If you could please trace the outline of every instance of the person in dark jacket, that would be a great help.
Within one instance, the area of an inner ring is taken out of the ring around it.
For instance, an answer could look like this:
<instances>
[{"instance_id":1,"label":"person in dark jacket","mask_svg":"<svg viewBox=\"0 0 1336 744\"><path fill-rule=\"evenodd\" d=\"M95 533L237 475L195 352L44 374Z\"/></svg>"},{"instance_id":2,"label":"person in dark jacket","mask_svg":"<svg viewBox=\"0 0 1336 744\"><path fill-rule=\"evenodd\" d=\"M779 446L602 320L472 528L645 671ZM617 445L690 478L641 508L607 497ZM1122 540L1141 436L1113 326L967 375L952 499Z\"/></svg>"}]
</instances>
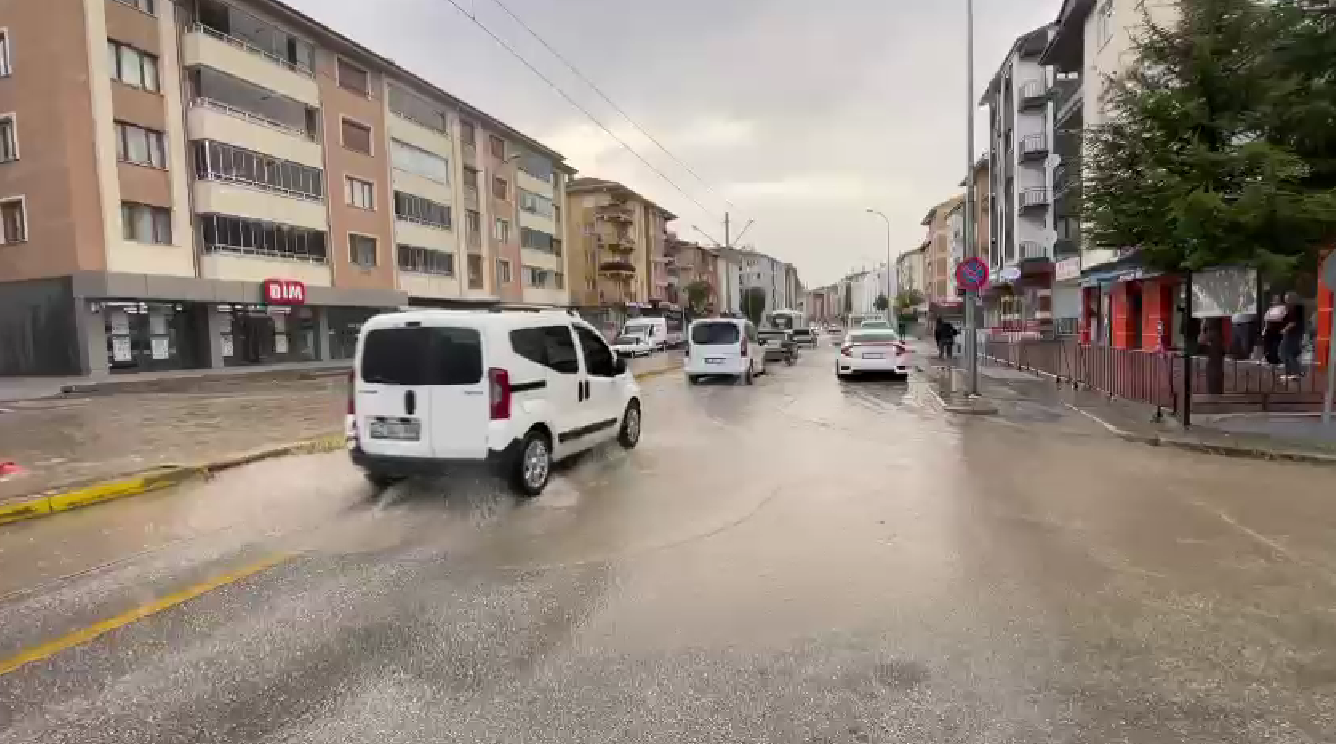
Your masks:
<instances>
[{"instance_id":1,"label":"person in dark jacket","mask_svg":"<svg viewBox=\"0 0 1336 744\"><path fill-rule=\"evenodd\" d=\"M944 319L939 317L936 322L934 333L934 337L938 347L939 354L939 358L944 359L949 359L953 357L955 339L959 331L949 322Z\"/></svg>"}]
</instances>

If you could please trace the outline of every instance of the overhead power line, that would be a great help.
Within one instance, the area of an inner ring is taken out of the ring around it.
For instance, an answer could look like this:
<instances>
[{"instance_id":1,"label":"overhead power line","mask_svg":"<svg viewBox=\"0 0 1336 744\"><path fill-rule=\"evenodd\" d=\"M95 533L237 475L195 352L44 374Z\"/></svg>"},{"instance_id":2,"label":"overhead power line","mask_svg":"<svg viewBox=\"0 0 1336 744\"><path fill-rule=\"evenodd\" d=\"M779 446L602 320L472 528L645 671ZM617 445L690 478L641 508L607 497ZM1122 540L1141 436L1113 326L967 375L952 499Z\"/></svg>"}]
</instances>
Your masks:
<instances>
[{"instance_id":1,"label":"overhead power line","mask_svg":"<svg viewBox=\"0 0 1336 744\"><path fill-rule=\"evenodd\" d=\"M446 0L498 44L585 116L635 157L643 164L705 213L713 217L718 216L685 190L633 148L599 120L586 108L575 100L505 41L461 6L457 0Z\"/></svg>"},{"instance_id":2,"label":"overhead power line","mask_svg":"<svg viewBox=\"0 0 1336 744\"><path fill-rule=\"evenodd\" d=\"M594 82L555 48L542 36L529 25L502 0L491 0L499 7L514 21L541 44L545 49L561 62L601 98L606 103L674 162L688 173L710 193L732 209L738 208L720 194L693 169L681 159L673 153L615 102Z\"/></svg>"}]
</instances>

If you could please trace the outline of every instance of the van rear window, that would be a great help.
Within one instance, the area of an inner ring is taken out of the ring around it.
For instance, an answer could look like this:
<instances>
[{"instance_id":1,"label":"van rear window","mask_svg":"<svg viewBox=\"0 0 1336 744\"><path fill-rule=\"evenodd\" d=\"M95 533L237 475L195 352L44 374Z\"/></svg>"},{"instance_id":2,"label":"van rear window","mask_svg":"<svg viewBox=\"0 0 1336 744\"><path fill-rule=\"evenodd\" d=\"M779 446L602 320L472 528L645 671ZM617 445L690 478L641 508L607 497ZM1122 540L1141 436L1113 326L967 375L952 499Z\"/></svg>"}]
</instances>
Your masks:
<instances>
[{"instance_id":1,"label":"van rear window","mask_svg":"<svg viewBox=\"0 0 1336 744\"><path fill-rule=\"evenodd\" d=\"M739 343L740 333L738 326L732 323L698 323L691 330L691 342L698 345L727 345Z\"/></svg>"},{"instance_id":2,"label":"van rear window","mask_svg":"<svg viewBox=\"0 0 1336 744\"><path fill-rule=\"evenodd\" d=\"M366 383L408 386L443 386L476 384L482 380L482 356L480 335L474 329L445 327L404 327L374 329L367 333L363 343L360 377Z\"/></svg>"}]
</instances>

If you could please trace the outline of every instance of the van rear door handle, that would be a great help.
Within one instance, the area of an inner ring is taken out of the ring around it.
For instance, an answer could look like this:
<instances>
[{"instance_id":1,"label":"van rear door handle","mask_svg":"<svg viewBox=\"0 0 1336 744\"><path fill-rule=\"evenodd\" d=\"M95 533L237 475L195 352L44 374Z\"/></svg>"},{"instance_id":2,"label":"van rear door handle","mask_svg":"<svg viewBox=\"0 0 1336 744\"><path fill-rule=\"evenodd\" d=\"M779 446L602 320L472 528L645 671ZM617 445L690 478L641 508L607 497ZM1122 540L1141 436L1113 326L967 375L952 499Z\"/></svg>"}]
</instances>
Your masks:
<instances>
[{"instance_id":1,"label":"van rear door handle","mask_svg":"<svg viewBox=\"0 0 1336 744\"><path fill-rule=\"evenodd\" d=\"M404 407L407 415L411 416L415 413L416 405L416 394L414 390L407 390L404 395Z\"/></svg>"}]
</instances>

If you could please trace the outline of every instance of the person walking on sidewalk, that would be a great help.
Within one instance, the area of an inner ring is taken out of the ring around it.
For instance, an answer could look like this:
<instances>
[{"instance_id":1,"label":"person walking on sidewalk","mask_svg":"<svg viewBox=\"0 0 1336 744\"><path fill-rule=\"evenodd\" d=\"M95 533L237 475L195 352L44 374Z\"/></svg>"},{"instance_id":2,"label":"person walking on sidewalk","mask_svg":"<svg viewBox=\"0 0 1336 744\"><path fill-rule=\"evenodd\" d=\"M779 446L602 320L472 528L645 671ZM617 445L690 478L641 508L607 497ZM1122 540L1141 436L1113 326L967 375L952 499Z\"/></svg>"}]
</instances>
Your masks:
<instances>
[{"instance_id":1,"label":"person walking on sidewalk","mask_svg":"<svg viewBox=\"0 0 1336 744\"><path fill-rule=\"evenodd\" d=\"M1281 361L1280 351L1283 338L1283 333L1288 310L1280 295L1275 295L1270 306L1264 316L1263 340L1264 358L1266 362L1274 366L1279 365Z\"/></svg>"},{"instance_id":2,"label":"person walking on sidewalk","mask_svg":"<svg viewBox=\"0 0 1336 744\"><path fill-rule=\"evenodd\" d=\"M1290 381L1299 379L1302 375L1300 359L1306 334L1306 309L1300 300L1297 292L1291 291L1286 295L1286 315L1284 321L1281 354L1285 368L1284 380Z\"/></svg>"},{"instance_id":3,"label":"person walking on sidewalk","mask_svg":"<svg viewBox=\"0 0 1336 744\"><path fill-rule=\"evenodd\" d=\"M955 339L958 332L954 325L944 319L939 317L937 319L934 331L934 337L938 347L939 359L949 359L953 358Z\"/></svg>"}]
</instances>

